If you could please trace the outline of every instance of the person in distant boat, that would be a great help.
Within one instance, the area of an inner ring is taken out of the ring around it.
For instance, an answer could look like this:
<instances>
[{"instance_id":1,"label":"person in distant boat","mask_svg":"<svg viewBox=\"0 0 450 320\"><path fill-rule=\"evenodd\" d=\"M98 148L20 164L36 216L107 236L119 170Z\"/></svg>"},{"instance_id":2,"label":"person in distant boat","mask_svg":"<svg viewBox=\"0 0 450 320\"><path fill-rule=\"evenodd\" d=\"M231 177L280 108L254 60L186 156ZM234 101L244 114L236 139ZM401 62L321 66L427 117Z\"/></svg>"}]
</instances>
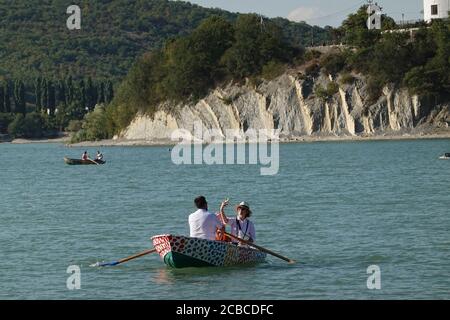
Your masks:
<instances>
[{"instance_id":1,"label":"person in distant boat","mask_svg":"<svg viewBox=\"0 0 450 320\"><path fill-rule=\"evenodd\" d=\"M85 151L82 156L82 160L86 161L89 160L89 156L87 152L88 151Z\"/></svg>"},{"instance_id":2,"label":"person in distant boat","mask_svg":"<svg viewBox=\"0 0 450 320\"><path fill-rule=\"evenodd\" d=\"M198 210L190 215L189 216L190 237L211 240L215 240L217 228L218 229L222 227L222 223L218 216L208 211L208 204L204 196L200 196L194 199L194 203Z\"/></svg>"},{"instance_id":3,"label":"person in distant boat","mask_svg":"<svg viewBox=\"0 0 450 320\"><path fill-rule=\"evenodd\" d=\"M104 154L100 153L100 151L97 151L96 160L99 161L103 161L103 155Z\"/></svg>"},{"instance_id":4,"label":"person in distant boat","mask_svg":"<svg viewBox=\"0 0 450 320\"><path fill-rule=\"evenodd\" d=\"M252 214L249 204L246 202L241 202L236 208L237 215L233 218L226 217L224 210L226 206L228 206L229 202L230 201L226 200L221 204L220 209L219 216L223 223L223 225L231 226L231 234L239 238L252 242L256 242L256 234L254 224L248 219ZM232 242L237 243L237 240L232 239Z\"/></svg>"}]
</instances>

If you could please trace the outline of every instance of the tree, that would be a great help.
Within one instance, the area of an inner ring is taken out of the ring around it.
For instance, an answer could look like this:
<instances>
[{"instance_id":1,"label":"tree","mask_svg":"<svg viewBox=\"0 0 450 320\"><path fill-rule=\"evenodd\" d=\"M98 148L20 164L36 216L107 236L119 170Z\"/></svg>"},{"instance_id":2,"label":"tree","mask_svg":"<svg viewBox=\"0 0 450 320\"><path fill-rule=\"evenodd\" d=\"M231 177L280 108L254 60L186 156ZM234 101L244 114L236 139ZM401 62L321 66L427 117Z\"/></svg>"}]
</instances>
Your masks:
<instances>
[{"instance_id":1,"label":"tree","mask_svg":"<svg viewBox=\"0 0 450 320\"><path fill-rule=\"evenodd\" d=\"M68 76L66 79L65 90L66 97L65 98L65 104L69 106L70 105L72 104L74 97L75 88L74 87L73 80L72 76Z\"/></svg>"},{"instance_id":2,"label":"tree","mask_svg":"<svg viewBox=\"0 0 450 320\"><path fill-rule=\"evenodd\" d=\"M66 104L66 85L64 81L63 80L59 80L58 82L57 89L57 96L56 100L58 105L65 106Z\"/></svg>"},{"instance_id":3,"label":"tree","mask_svg":"<svg viewBox=\"0 0 450 320\"><path fill-rule=\"evenodd\" d=\"M37 77L35 81L35 109L38 113L39 112L42 110L42 79L41 77Z\"/></svg>"},{"instance_id":4,"label":"tree","mask_svg":"<svg viewBox=\"0 0 450 320\"><path fill-rule=\"evenodd\" d=\"M88 77L86 84L86 102L87 108L91 111L93 110L96 104L97 100L97 89L93 82L92 78L90 77Z\"/></svg>"},{"instance_id":5,"label":"tree","mask_svg":"<svg viewBox=\"0 0 450 320\"><path fill-rule=\"evenodd\" d=\"M347 54L343 52L338 52L340 53L333 53L327 54L322 57L320 61L320 64L323 68L328 74L335 75L342 71L345 67L347 64Z\"/></svg>"},{"instance_id":6,"label":"tree","mask_svg":"<svg viewBox=\"0 0 450 320\"><path fill-rule=\"evenodd\" d=\"M78 86L78 90L77 99L78 100L80 105L82 108L84 113L86 112L87 106L87 92L85 82L82 78L79 82Z\"/></svg>"},{"instance_id":7,"label":"tree","mask_svg":"<svg viewBox=\"0 0 450 320\"><path fill-rule=\"evenodd\" d=\"M108 138L108 132L106 131L107 125L107 118L105 110L103 106L97 106L93 112L89 113L85 116L85 120L83 123L82 129L86 131L86 138L89 140L93 140L104 139Z\"/></svg>"},{"instance_id":8,"label":"tree","mask_svg":"<svg viewBox=\"0 0 450 320\"><path fill-rule=\"evenodd\" d=\"M434 21L432 27L432 33L433 33L436 45L436 54L429 62L426 66L427 71L435 74L437 78L437 84L440 89L439 91L447 95L450 95L450 22L440 21Z\"/></svg>"},{"instance_id":9,"label":"tree","mask_svg":"<svg viewBox=\"0 0 450 320\"><path fill-rule=\"evenodd\" d=\"M49 94L48 87L48 83L47 79L42 79L41 86L41 92L42 90L41 99L41 109L45 112L47 112L48 104L48 92Z\"/></svg>"},{"instance_id":10,"label":"tree","mask_svg":"<svg viewBox=\"0 0 450 320\"><path fill-rule=\"evenodd\" d=\"M105 87L105 102L108 104L110 104L114 97L114 90L112 81L107 80Z\"/></svg>"},{"instance_id":11,"label":"tree","mask_svg":"<svg viewBox=\"0 0 450 320\"><path fill-rule=\"evenodd\" d=\"M101 104L105 102L105 90L104 83L102 82L100 82L97 87L98 96L97 99L97 104Z\"/></svg>"},{"instance_id":12,"label":"tree","mask_svg":"<svg viewBox=\"0 0 450 320\"><path fill-rule=\"evenodd\" d=\"M5 107L4 105L4 101L5 89L2 83L0 83L0 113L6 113Z\"/></svg>"},{"instance_id":13,"label":"tree","mask_svg":"<svg viewBox=\"0 0 450 320\"><path fill-rule=\"evenodd\" d=\"M26 115L23 122L23 136L26 138L39 138L43 136L45 122L41 114L39 113L34 112L26 114Z\"/></svg>"},{"instance_id":14,"label":"tree","mask_svg":"<svg viewBox=\"0 0 450 320\"><path fill-rule=\"evenodd\" d=\"M417 40L414 42L412 51L414 55L414 67L404 76L404 84L409 88L412 93L423 95L440 96L450 96L450 63L449 59L450 53L450 24L443 21L434 21L431 28L427 30L423 29L417 35Z\"/></svg>"},{"instance_id":15,"label":"tree","mask_svg":"<svg viewBox=\"0 0 450 320\"><path fill-rule=\"evenodd\" d=\"M8 113L0 113L0 133L4 134L8 133L8 127L10 123L14 120L14 116L12 114Z\"/></svg>"},{"instance_id":16,"label":"tree","mask_svg":"<svg viewBox=\"0 0 450 320\"><path fill-rule=\"evenodd\" d=\"M3 105L4 109L4 112L9 113L12 111L11 108L11 103L10 90L10 86L9 81L5 81L4 86L4 101Z\"/></svg>"},{"instance_id":17,"label":"tree","mask_svg":"<svg viewBox=\"0 0 450 320\"><path fill-rule=\"evenodd\" d=\"M95 110L85 115L82 125L82 129L77 132L72 138L72 142L84 141L88 140L95 141L93 140L105 139L109 137L108 126L108 122L107 115L103 106L100 105L95 108ZM71 121L70 125L71 125L73 131L78 123Z\"/></svg>"},{"instance_id":18,"label":"tree","mask_svg":"<svg viewBox=\"0 0 450 320\"><path fill-rule=\"evenodd\" d=\"M55 87L52 80L51 82L51 80L47 82L47 106L50 117L55 115L56 103L56 94Z\"/></svg>"},{"instance_id":19,"label":"tree","mask_svg":"<svg viewBox=\"0 0 450 320\"><path fill-rule=\"evenodd\" d=\"M22 137L24 134L24 128L25 126L24 115L20 113L18 115L17 113L13 121L9 124L8 129L8 133L15 138Z\"/></svg>"},{"instance_id":20,"label":"tree","mask_svg":"<svg viewBox=\"0 0 450 320\"><path fill-rule=\"evenodd\" d=\"M26 114L25 90L25 86L23 82L24 81L18 80L15 82L14 91L15 112L16 113L20 113L24 115Z\"/></svg>"},{"instance_id":21,"label":"tree","mask_svg":"<svg viewBox=\"0 0 450 320\"><path fill-rule=\"evenodd\" d=\"M379 30L368 30L367 25L368 14L367 13L367 5L363 5L355 14L350 14L346 20L345 19L341 27L342 31L340 32L345 35L343 41L348 44L356 46L361 48L365 48L370 47L378 40L381 34Z\"/></svg>"},{"instance_id":22,"label":"tree","mask_svg":"<svg viewBox=\"0 0 450 320\"><path fill-rule=\"evenodd\" d=\"M282 61L285 57L285 52L289 51L290 48L282 42L281 30L275 25L269 22L265 22L265 24L261 26L261 19L258 15L252 14L247 15L240 15L235 24L235 41L232 47L227 51L222 59L223 64L225 65L229 73L238 78L243 78L255 74L260 73L263 66L272 60Z\"/></svg>"},{"instance_id":23,"label":"tree","mask_svg":"<svg viewBox=\"0 0 450 320\"><path fill-rule=\"evenodd\" d=\"M172 99L177 100L190 97L196 99L205 94L216 82L224 76L224 69L220 62L222 55L233 45L233 28L231 24L222 18L214 16L207 19L193 32L191 36L179 39L167 45L164 53L166 62L165 66L167 73L163 83L165 94Z\"/></svg>"},{"instance_id":24,"label":"tree","mask_svg":"<svg viewBox=\"0 0 450 320\"><path fill-rule=\"evenodd\" d=\"M409 35L401 33L388 33L383 36L381 40L376 43L372 51L371 58L368 62L370 66L370 73L377 76L377 77L385 82L399 83L403 78L406 72L411 69L411 53L413 49L409 40Z\"/></svg>"}]
</instances>

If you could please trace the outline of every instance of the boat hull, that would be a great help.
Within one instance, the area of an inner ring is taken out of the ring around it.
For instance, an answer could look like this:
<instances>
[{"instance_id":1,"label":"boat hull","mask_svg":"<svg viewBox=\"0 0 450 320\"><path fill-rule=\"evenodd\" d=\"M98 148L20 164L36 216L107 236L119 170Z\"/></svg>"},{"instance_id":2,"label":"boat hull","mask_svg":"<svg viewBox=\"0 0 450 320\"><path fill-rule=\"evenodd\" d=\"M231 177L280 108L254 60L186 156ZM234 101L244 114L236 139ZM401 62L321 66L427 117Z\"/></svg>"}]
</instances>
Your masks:
<instances>
[{"instance_id":1,"label":"boat hull","mask_svg":"<svg viewBox=\"0 0 450 320\"><path fill-rule=\"evenodd\" d=\"M104 164L107 162L100 160L95 160L89 161L91 160L72 159L65 157L64 160L65 163L69 165L91 165Z\"/></svg>"},{"instance_id":2,"label":"boat hull","mask_svg":"<svg viewBox=\"0 0 450 320\"><path fill-rule=\"evenodd\" d=\"M266 258L266 254L258 250L250 248L238 246L227 242L213 241L182 236L166 235L152 237L153 245L164 262L168 266L174 268L203 267L224 267L238 265L257 263L263 262Z\"/></svg>"}]
</instances>

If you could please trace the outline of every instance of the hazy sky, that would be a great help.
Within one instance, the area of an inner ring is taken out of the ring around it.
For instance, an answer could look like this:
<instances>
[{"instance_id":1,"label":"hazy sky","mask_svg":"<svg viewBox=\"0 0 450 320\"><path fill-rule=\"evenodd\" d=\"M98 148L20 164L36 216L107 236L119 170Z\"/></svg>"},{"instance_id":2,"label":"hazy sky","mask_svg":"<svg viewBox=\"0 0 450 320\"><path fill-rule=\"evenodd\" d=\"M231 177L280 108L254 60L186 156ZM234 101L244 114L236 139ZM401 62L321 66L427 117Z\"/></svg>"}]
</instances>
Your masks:
<instances>
[{"instance_id":1,"label":"hazy sky","mask_svg":"<svg viewBox=\"0 0 450 320\"><path fill-rule=\"evenodd\" d=\"M322 26L328 25L339 26L348 14L353 12L367 1L347 0L190 0L189 2L197 4L206 7L211 7L220 8L234 12L254 12L262 14L269 17L284 17L296 21L306 21L311 24ZM405 20L410 20L422 18L423 0L377 0L378 4L383 8L383 12L397 20L402 20L402 13L405 13Z\"/></svg>"}]
</instances>

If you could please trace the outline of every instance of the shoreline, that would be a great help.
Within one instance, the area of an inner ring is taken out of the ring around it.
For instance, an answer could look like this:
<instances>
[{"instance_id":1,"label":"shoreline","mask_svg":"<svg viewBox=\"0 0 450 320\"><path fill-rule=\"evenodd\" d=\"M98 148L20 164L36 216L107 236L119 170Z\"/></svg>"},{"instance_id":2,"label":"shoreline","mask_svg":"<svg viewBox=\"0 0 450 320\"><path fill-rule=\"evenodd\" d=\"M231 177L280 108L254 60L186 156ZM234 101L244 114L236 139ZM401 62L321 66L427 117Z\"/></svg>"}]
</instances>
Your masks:
<instances>
[{"instance_id":1,"label":"shoreline","mask_svg":"<svg viewBox=\"0 0 450 320\"><path fill-rule=\"evenodd\" d=\"M446 132L426 134L381 135L365 136L309 136L286 138L281 138L277 141L281 144L306 143L329 142L356 142L379 141L396 141L419 140L446 139L450 139L450 131ZM141 140L111 139L96 141L89 141L72 144L70 142L70 137L60 137L62 138L46 139L15 139L9 142L3 142L5 143L21 145L26 144L60 143L69 148L94 147L126 147L165 146L172 147L178 144L177 142L167 139L155 140ZM226 145L231 142L225 142Z\"/></svg>"},{"instance_id":2,"label":"shoreline","mask_svg":"<svg viewBox=\"0 0 450 320\"><path fill-rule=\"evenodd\" d=\"M279 141L280 144L305 143L330 142L355 142L378 141L396 141L419 140L450 139L450 131L445 133L423 134L414 134L392 135L359 136L311 136L287 138L281 138ZM113 146L121 147L134 146L138 147L153 146L174 146L178 144L177 142L169 140L131 140L119 139L115 140L109 139L111 140L106 140L87 142L83 142L72 144L66 144L67 147L115 147ZM231 142L225 142L226 144Z\"/></svg>"},{"instance_id":3,"label":"shoreline","mask_svg":"<svg viewBox=\"0 0 450 320\"><path fill-rule=\"evenodd\" d=\"M23 144L35 144L54 143L66 143L70 142L70 137L61 137L57 138L53 138L35 139L21 139L23 138L18 139L14 139L7 143L20 145Z\"/></svg>"}]
</instances>

